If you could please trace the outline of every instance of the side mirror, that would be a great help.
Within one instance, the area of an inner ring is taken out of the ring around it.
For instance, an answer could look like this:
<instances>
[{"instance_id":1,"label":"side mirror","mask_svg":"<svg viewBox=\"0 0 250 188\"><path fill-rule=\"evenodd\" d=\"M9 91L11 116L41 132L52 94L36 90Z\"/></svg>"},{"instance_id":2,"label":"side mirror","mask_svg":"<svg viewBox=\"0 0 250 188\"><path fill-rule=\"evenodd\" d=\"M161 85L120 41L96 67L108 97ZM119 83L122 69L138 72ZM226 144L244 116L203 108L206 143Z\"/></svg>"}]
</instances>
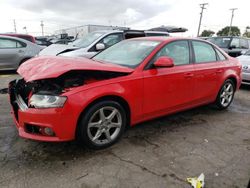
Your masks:
<instances>
[{"instance_id":1,"label":"side mirror","mask_svg":"<svg viewBox=\"0 0 250 188\"><path fill-rule=\"evenodd\" d=\"M165 56L161 56L163 57L159 57L154 64L155 67L159 68L166 67L164 68L169 68L174 66L174 62L172 58Z\"/></svg>"},{"instance_id":2,"label":"side mirror","mask_svg":"<svg viewBox=\"0 0 250 188\"><path fill-rule=\"evenodd\" d=\"M96 49L97 51L104 50L105 49L105 45L103 43L100 43L96 44Z\"/></svg>"}]
</instances>

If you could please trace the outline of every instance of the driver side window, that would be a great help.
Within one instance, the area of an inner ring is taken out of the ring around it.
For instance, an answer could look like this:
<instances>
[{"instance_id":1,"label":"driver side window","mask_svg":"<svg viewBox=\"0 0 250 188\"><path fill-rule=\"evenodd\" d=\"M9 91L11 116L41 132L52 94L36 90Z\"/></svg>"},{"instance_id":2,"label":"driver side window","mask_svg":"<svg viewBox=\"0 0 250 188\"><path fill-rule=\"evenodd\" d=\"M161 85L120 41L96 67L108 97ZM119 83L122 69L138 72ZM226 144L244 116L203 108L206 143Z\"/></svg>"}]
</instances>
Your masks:
<instances>
[{"instance_id":1,"label":"driver side window","mask_svg":"<svg viewBox=\"0 0 250 188\"><path fill-rule=\"evenodd\" d=\"M115 44L121 41L122 39L123 41L123 37L122 34L113 34L109 35L104 38L99 42L102 43L106 46L104 47L107 48L114 45Z\"/></svg>"},{"instance_id":2,"label":"driver side window","mask_svg":"<svg viewBox=\"0 0 250 188\"><path fill-rule=\"evenodd\" d=\"M188 41L175 41L177 42L172 42L163 47L155 56L152 63L154 63L158 58L163 56L167 56L173 59L174 61L174 65L185 65L189 64L190 59L189 54L189 46Z\"/></svg>"}]
</instances>

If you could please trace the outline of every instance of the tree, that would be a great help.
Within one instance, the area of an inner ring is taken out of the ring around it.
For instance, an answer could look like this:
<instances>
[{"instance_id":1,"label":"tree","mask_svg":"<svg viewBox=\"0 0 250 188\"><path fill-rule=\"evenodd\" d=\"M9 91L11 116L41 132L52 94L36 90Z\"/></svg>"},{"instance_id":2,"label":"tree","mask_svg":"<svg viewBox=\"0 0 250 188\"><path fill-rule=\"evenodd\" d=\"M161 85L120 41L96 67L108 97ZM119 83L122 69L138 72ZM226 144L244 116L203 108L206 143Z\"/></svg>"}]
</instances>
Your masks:
<instances>
[{"instance_id":1,"label":"tree","mask_svg":"<svg viewBox=\"0 0 250 188\"><path fill-rule=\"evenodd\" d=\"M250 38L250 30L249 32L250 27L248 26L247 26L245 31L243 35L245 37L246 37Z\"/></svg>"},{"instance_id":2,"label":"tree","mask_svg":"<svg viewBox=\"0 0 250 188\"><path fill-rule=\"evenodd\" d=\"M228 26L225 27L221 29L221 30L217 32L217 36L228 36L230 27ZM231 29L231 34L229 35L234 36L240 36L241 34L240 29L236 26L232 26Z\"/></svg>"},{"instance_id":3,"label":"tree","mask_svg":"<svg viewBox=\"0 0 250 188\"><path fill-rule=\"evenodd\" d=\"M203 37L211 37L214 33L215 35L215 32L210 30L203 30L203 31L200 36Z\"/></svg>"}]
</instances>

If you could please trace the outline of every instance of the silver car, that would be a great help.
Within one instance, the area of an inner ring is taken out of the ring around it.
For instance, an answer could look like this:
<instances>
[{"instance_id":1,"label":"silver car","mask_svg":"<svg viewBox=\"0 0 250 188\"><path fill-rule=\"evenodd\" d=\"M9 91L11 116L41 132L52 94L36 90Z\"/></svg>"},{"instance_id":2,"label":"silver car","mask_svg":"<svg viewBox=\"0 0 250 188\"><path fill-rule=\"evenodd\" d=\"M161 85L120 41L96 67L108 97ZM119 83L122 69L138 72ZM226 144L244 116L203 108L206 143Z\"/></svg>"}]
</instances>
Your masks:
<instances>
[{"instance_id":1,"label":"silver car","mask_svg":"<svg viewBox=\"0 0 250 188\"><path fill-rule=\"evenodd\" d=\"M242 84L249 85L250 85L250 50L249 50L242 55L238 57L237 57L240 62L241 62L242 66Z\"/></svg>"},{"instance_id":2,"label":"silver car","mask_svg":"<svg viewBox=\"0 0 250 188\"><path fill-rule=\"evenodd\" d=\"M37 55L44 47L37 45L26 40L14 37L6 36L0 36L0 70L16 70L19 66L20 64L29 59Z\"/></svg>"},{"instance_id":3,"label":"silver car","mask_svg":"<svg viewBox=\"0 0 250 188\"><path fill-rule=\"evenodd\" d=\"M129 30L125 30L127 31L119 30L111 30L107 31L96 31L88 34L84 37L76 40L70 44L66 45L58 44L53 44L49 46L43 50L39 53L39 56L51 56L51 55L71 57L84 57L91 58L99 52L123 40L137 37L156 36L168 36L170 35L166 32L151 31Z\"/></svg>"}]
</instances>

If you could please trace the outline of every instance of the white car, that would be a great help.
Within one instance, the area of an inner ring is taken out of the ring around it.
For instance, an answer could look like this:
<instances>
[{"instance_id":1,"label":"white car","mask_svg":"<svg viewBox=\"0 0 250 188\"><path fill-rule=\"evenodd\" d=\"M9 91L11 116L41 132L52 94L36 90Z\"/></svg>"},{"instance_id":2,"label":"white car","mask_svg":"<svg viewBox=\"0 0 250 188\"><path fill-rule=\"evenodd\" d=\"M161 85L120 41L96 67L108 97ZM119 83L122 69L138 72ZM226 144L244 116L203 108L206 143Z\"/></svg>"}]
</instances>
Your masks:
<instances>
[{"instance_id":1,"label":"white car","mask_svg":"<svg viewBox=\"0 0 250 188\"><path fill-rule=\"evenodd\" d=\"M165 32L151 31L129 30L124 31L122 30L111 30L107 31L97 31L90 33L84 37L78 39L70 44L66 45L58 44L53 44L49 46L43 50L39 53L39 56L52 56L50 55L73 57L84 57L91 58L99 52L123 40L133 38L139 37L154 36L169 36L169 33Z\"/></svg>"},{"instance_id":2,"label":"white car","mask_svg":"<svg viewBox=\"0 0 250 188\"><path fill-rule=\"evenodd\" d=\"M246 85L250 85L250 50L249 50L242 55L238 57L237 57L240 62L241 62L242 66L242 84Z\"/></svg>"},{"instance_id":3,"label":"white car","mask_svg":"<svg viewBox=\"0 0 250 188\"><path fill-rule=\"evenodd\" d=\"M22 39L20 38L8 36L2 36L1 34L0 39L0 70L16 70L19 66L21 64L25 61L37 55L44 47L38 45L27 40Z\"/></svg>"}]
</instances>

